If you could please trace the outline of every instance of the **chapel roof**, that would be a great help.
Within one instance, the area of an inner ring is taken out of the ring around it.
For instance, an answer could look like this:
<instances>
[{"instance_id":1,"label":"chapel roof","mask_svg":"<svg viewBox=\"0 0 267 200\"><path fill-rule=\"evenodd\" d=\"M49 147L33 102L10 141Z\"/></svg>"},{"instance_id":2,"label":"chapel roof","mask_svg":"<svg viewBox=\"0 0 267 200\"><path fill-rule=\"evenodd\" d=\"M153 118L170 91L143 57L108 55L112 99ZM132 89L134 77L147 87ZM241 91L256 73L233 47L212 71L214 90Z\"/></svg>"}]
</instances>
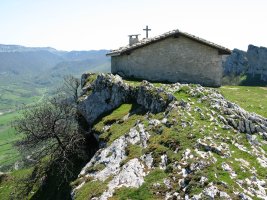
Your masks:
<instances>
[{"instance_id":1,"label":"chapel roof","mask_svg":"<svg viewBox=\"0 0 267 200\"><path fill-rule=\"evenodd\" d=\"M129 52L138 48L140 48L156 42L160 41L169 37L176 36L176 35L179 36L180 35L186 37L195 41L214 48L219 50L219 53L222 54L231 54L231 50L229 49L214 43L201 38L191 34L184 32L182 32L177 29L176 29L157 36L152 38L145 38L134 44L130 46L130 45L123 47L118 48L120 49L112 50L105 55L110 56L118 56L125 53Z\"/></svg>"}]
</instances>

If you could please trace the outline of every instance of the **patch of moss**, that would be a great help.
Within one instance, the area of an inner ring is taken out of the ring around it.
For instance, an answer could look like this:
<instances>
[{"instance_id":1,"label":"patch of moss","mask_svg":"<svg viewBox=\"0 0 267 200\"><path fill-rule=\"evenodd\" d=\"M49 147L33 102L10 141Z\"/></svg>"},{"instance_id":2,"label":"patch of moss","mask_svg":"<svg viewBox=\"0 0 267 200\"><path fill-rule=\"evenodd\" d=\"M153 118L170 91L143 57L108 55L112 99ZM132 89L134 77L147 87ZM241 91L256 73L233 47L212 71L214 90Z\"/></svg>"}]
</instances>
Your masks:
<instances>
[{"instance_id":1,"label":"patch of moss","mask_svg":"<svg viewBox=\"0 0 267 200\"><path fill-rule=\"evenodd\" d=\"M132 145L128 145L125 150L126 152L127 158L120 163L121 167L122 166L130 160L136 158L140 158L143 154L143 149L140 145L134 144L130 144Z\"/></svg>"},{"instance_id":2,"label":"patch of moss","mask_svg":"<svg viewBox=\"0 0 267 200\"><path fill-rule=\"evenodd\" d=\"M101 163L100 163L96 165L93 165L85 170L88 172L89 173L103 170L105 168L105 164Z\"/></svg>"},{"instance_id":3,"label":"patch of moss","mask_svg":"<svg viewBox=\"0 0 267 200\"><path fill-rule=\"evenodd\" d=\"M122 104L116 109L111 112L101 119L98 123L94 125L94 129L99 132L102 132L105 125L110 125L115 122L121 119L129 113L132 108L133 105L131 104Z\"/></svg>"},{"instance_id":4,"label":"patch of moss","mask_svg":"<svg viewBox=\"0 0 267 200\"><path fill-rule=\"evenodd\" d=\"M97 74L92 74L89 76L87 78L85 82L86 82L86 85L92 84L97 78L98 74L96 73Z\"/></svg>"},{"instance_id":5,"label":"patch of moss","mask_svg":"<svg viewBox=\"0 0 267 200\"><path fill-rule=\"evenodd\" d=\"M139 113L140 108L141 107L134 104L122 104L122 105L104 117L96 124L95 125L93 130L97 133L99 134L99 138L100 140L105 142L108 144L110 144L121 136L130 131L131 127L132 129L138 120L143 120L143 111ZM110 126L108 130L105 131L103 130L106 125Z\"/></svg>"},{"instance_id":6,"label":"patch of moss","mask_svg":"<svg viewBox=\"0 0 267 200\"><path fill-rule=\"evenodd\" d=\"M86 183L75 193L75 199L78 200L92 199L94 197L99 197L107 188L107 184L106 182L98 181L90 181Z\"/></svg>"},{"instance_id":7,"label":"patch of moss","mask_svg":"<svg viewBox=\"0 0 267 200\"><path fill-rule=\"evenodd\" d=\"M109 131L107 131L101 134L99 138L101 140L107 142L108 145L112 143L113 141L117 139L121 136L130 131L131 128L134 127L134 126L138 120L142 120L143 118L143 116L141 115L137 115L135 114L131 116L126 120L124 121L123 125L119 124L114 124L110 127Z\"/></svg>"}]
</instances>

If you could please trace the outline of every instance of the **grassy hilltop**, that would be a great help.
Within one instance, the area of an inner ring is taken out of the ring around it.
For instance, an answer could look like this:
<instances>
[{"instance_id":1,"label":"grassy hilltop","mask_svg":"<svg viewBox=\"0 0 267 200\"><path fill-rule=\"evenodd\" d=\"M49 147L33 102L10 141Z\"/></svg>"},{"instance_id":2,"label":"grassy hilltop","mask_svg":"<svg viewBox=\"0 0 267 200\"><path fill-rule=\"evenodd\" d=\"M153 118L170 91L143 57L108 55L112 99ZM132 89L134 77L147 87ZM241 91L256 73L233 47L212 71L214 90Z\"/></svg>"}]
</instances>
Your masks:
<instances>
[{"instance_id":1,"label":"grassy hilltop","mask_svg":"<svg viewBox=\"0 0 267 200\"><path fill-rule=\"evenodd\" d=\"M175 119L175 123L165 124L152 124L151 120L162 121L165 117L164 112L148 115L136 104L123 104L112 112L106 115L94 125L93 131L99 135L100 141L105 142L109 147L116 140L128 132L135 127L137 122L143 124L145 130L149 132L150 136L147 147L143 147L139 143L133 144L127 146L127 158L120 163L122 167L135 158L139 158L144 154L152 152L154 160L152 169L145 169L150 172L144 178L144 183L138 188L131 188L123 187L116 189L111 199L162 199L167 191L174 192L165 183L173 177L180 180L182 177L172 163L183 161L186 152L188 152L188 156L193 155L193 159L186 159L187 165L194 164L198 156L194 149L196 145L200 145L199 140L203 142L218 145L222 143L226 143L227 151L224 153L230 152L231 156L227 157L220 153L212 151L206 162L210 164L202 170L189 174L185 180L187 185L186 192L192 195L199 194L211 181L217 188L217 189L230 195L234 199L233 191L243 192L236 181L250 179L255 172L259 180L266 180L267 169L259 165L256 157L239 149L233 142L234 141L246 148L250 151L254 148L244 133L240 133L233 129L227 129L221 125L217 125L211 119L211 115L217 120L217 114L213 115L213 111L208 102L199 100L207 93L194 96L190 95L190 87L194 88L194 84L189 86L184 86L173 93L177 100L190 104L190 111L182 109L170 111L168 121ZM239 105L246 110L267 117L267 91L266 87L228 86L224 86L216 90L224 95L226 99ZM9 126L10 121L18 114L15 113L0 115L0 165L5 165L14 164L19 157L18 153L12 146L12 142L19 138ZM73 189L85 180L85 184L76 192L75 199L81 200L99 196L108 188L108 182L114 177L110 176L106 181L93 181L90 177L78 179L71 184ZM15 171L0 179L0 193L1 199L8 199L10 194L15 190L16 179L20 178L29 173L32 169L23 169ZM86 170L88 173L99 172L105 168L105 163L99 163ZM267 155L267 146L262 137L257 135L257 140L262 144L261 148ZM161 156L166 154L168 158L165 168L160 168L161 160ZM170 181L171 188L176 188L177 192L181 192L184 189L175 182ZM125 81L134 87L139 86L141 82L137 82ZM164 88L168 86L156 82L153 86ZM249 168L248 168L238 160L242 159L249 163ZM203 186L199 182L202 177L208 178ZM223 170L222 166L229 166L232 171L227 171ZM201 147L198 151L202 151L206 147ZM44 190L46 194L53 191ZM236 173L236 177L233 178L232 173ZM43 96L38 96L35 101L41 98ZM40 199L45 199L45 195L40 197ZM174 150L179 149L176 154ZM242 185L244 189L248 186ZM198 111L202 109L202 114ZM216 158L216 162L211 161ZM256 170L253 172L248 169ZM36 189L40 186L36 185ZM258 198L250 196L254 199Z\"/></svg>"}]
</instances>

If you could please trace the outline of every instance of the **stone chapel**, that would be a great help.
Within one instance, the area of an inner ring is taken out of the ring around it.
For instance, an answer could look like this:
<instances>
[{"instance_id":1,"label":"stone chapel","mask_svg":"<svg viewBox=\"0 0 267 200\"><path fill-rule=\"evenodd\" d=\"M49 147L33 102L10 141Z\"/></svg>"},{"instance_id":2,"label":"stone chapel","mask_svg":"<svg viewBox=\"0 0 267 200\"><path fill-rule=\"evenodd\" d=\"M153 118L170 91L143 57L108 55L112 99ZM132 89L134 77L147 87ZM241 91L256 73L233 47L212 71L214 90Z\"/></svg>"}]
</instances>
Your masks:
<instances>
[{"instance_id":1,"label":"stone chapel","mask_svg":"<svg viewBox=\"0 0 267 200\"><path fill-rule=\"evenodd\" d=\"M129 35L129 44L116 50L111 51L106 55L111 56L111 72L114 74L118 74L123 77L159 82L170 82L191 83L200 84L204 86L218 87L221 86L222 74L223 71L222 64L224 57L232 53L229 49L190 34L178 30L174 30L152 38L146 38L139 41L138 35Z\"/></svg>"}]
</instances>

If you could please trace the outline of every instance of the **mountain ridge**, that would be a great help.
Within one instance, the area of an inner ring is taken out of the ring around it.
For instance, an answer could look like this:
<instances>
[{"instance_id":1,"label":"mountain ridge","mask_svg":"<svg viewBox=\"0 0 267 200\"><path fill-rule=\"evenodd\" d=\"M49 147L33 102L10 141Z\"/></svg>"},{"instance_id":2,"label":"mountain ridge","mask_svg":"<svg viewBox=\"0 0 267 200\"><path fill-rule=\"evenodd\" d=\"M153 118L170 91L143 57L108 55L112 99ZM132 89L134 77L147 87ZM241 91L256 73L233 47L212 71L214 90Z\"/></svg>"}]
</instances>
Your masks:
<instances>
[{"instance_id":1,"label":"mountain ridge","mask_svg":"<svg viewBox=\"0 0 267 200\"><path fill-rule=\"evenodd\" d=\"M49 47L26 47L18 45L0 45L0 83L1 79L7 81L15 79L19 81L25 78L31 80L35 83L44 83L50 85L54 83L59 81L63 76L71 74L75 76L80 76L84 72L88 70L99 72L110 72L110 58L106 57L107 50L100 50L78 51L59 51L53 48Z\"/></svg>"}]
</instances>

